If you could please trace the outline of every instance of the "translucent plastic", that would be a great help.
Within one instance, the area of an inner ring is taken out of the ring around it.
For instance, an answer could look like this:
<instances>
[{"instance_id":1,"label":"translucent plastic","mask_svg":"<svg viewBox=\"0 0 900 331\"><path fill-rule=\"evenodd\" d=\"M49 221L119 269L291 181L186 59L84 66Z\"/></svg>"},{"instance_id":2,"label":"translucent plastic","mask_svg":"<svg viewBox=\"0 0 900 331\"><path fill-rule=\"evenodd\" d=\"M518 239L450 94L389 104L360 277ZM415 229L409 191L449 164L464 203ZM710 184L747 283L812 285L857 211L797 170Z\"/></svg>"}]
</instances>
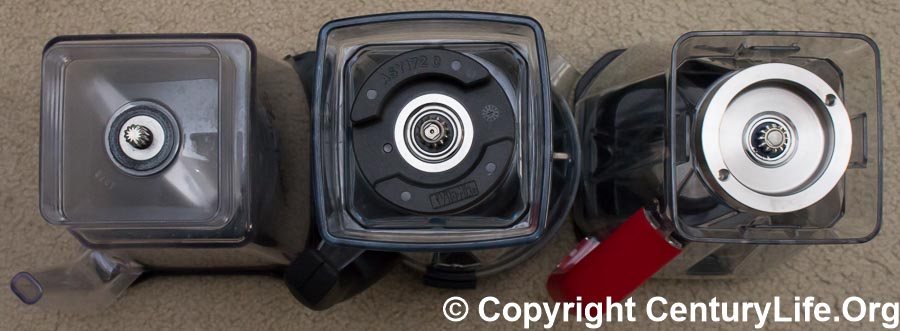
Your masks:
<instances>
[{"instance_id":1,"label":"translucent plastic","mask_svg":"<svg viewBox=\"0 0 900 331\"><path fill-rule=\"evenodd\" d=\"M772 33L696 33L683 36L674 46L669 85L670 91L668 126L671 137L668 147L669 155L667 202L669 211L681 235L690 240L707 240L723 242L768 243L834 243L867 241L877 233L881 223L881 111L878 49L871 40L861 35ZM688 148L694 129L692 119L703 95L694 92L715 81L714 73L726 73L759 64L772 62L792 64L809 70L824 80L839 93L851 121L853 139L850 163L841 182L830 193L813 205L795 212L773 215L736 209L723 203L698 209L682 207L686 203L697 203L697 190L686 188L697 181L694 156Z\"/></svg>"},{"instance_id":2,"label":"translucent plastic","mask_svg":"<svg viewBox=\"0 0 900 331\"><path fill-rule=\"evenodd\" d=\"M69 227L91 244L106 244L123 242L180 242L180 238L195 240L205 236L187 233L203 229L220 229L232 222L238 222L212 239L230 242L240 240L250 221L241 206L249 204L249 196L242 188L248 165L245 160L249 148L245 142L250 128L251 46L239 39L115 39L63 39L52 41L45 52L43 63L41 162L41 213L48 222ZM181 138L171 163L158 173L147 176L133 176L114 162L104 142L110 122L118 112L136 102L151 102L170 112Z\"/></svg>"},{"instance_id":3,"label":"translucent plastic","mask_svg":"<svg viewBox=\"0 0 900 331\"><path fill-rule=\"evenodd\" d=\"M755 277L791 259L798 253L810 247L806 245L767 245L745 244L728 244L697 242L690 242L679 255L654 275L655 278L668 279L727 279Z\"/></svg>"},{"instance_id":4,"label":"translucent plastic","mask_svg":"<svg viewBox=\"0 0 900 331\"><path fill-rule=\"evenodd\" d=\"M72 224L100 222L150 222L159 220L197 222L212 218L218 208L219 184L218 117L219 61L216 52L207 46L161 48L157 47L118 49L112 48L67 48L58 46L50 51L45 58L50 66L59 66L58 59L66 59L65 70L58 88L63 90L60 111L62 129L59 167L61 174L61 223ZM160 180L149 180L119 171L109 159L104 145L85 143L82 137L104 137L108 121L120 107L136 99L157 100L171 110L188 140L184 141L183 157L177 157ZM172 71L158 72L161 67L169 67ZM57 84L56 80L46 80L47 84ZM190 93L178 93L179 89Z\"/></svg>"},{"instance_id":5,"label":"translucent plastic","mask_svg":"<svg viewBox=\"0 0 900 331\"><path fill-rule=\"evenodd\" d=\"M576 118L581 128L585 173L574 214L578 230L601 239L613 232L621 221L639 209L661 210L664 216L657 221L665 234L684 243L684 251L655 276L666 278L698 278L752 276L787 259L811 244L857 243L867 241L876 235L881 223L882 154L880 72L877 46L867 37L855 34L768 32L706 32L685 34L673 47L663 43L635 45L623 51L610 52L607 63L576 98ZM698 112L713 86L743 69L769 63L792 64L814 73L838 93L850 118L852 145L849 165L839 183L819 201L798 211L785 213L762 213L735 206L699 175L696 126Z\"/></svg>"},{"instance_id":6,"label":"translucent plastic","mask_svg":"<svg viewBox=\"0 0 900 331\"><path fill-rule=\"evenodd\" d=\"M624 218L638 208L662 208L678 230L677 235L690 241L742 243L851 243L869 240L877 233L881 222L881 182L880 85L878 52L871 40L860 35L768 32L711 32L686 34L672 49L661 43L634 46L617 57L596 77L577 102L577 119L582 127L583 151L587 160L584 191L577 205L576 219L580 228L590 232L616 227L608 218ZM795 212L779 214L754 212L732 206L697 174L695 134L696 113L709 88L720 79L738 70L765 63L786 63L799 66L816 74L839 92L851 120L853 139L851 158L844 177L833 190L817 203Z\"/></svg>"},{"instance_id":7,"label":"translucent plastic","mask_svg":"<svg viewBox=\"0 0 900 331\"><path fill-rule=\"evenodd\" d=\"M10 286L13 292L23 303L53 310L83 312L99 310L112 304L141 274L143 270L141 266L136 263L114 257L100 251L87 250L79 258L68 265L58 266L44 270L32 272L21 272L11 279Z\"/></svg>"},{"instance_id":8,"label":"translucent plastic","mask_svg":"<svg viewBox=\"0 0 900 331\"><path fill-rule=\"evenodd\" d=\"M314 177L319 216L327 239L338 243L407 250L454 247L505 246L535 240L547 226L550 151L549 147L550 104L546 53L540 29L532 20L513 16L466 13L409 13L358 18L332 22L325 26L320 34L317 96L314 108ZM462 53L481 63L500 81L515 111L518 132L510 183L516 183L518 193L509 204L478 207L450 215L422 216L379 207L371 193L360 189L361 178L352 153L352 138L348 133L348 110L362 81L384 60L405 51L436 46Z\"/></svg>"},{"instance_id":9,"label":"translucent plastic","mask_svg":"<svg viewBox=\"0 0 900 331\"><path fill-rule=\"evenodd\" d=\"M256 100L256 48L247 36L232 34L186 35L61 36L50 41L45 48L42 65L40 178L40 211L47 222L68 229L90 252L71 264L38 272L20 272L11 282L12 291L24 302L58 310L95 310L107 306L123 292L143 270L236 270L282 268L305 245L308 224L304 219L278 223L279 180L277 139L266 109Z\"/></svg>"}]
</instances>

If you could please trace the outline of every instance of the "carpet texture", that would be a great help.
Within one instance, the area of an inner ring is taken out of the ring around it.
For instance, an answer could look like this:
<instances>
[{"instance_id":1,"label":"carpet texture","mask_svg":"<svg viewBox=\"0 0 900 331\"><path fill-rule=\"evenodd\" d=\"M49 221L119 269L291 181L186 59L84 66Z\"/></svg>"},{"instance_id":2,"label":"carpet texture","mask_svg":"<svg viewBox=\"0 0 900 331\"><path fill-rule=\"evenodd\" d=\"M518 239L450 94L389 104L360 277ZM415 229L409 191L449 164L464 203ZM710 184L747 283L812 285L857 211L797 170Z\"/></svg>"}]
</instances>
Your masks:
<instances>
[{"instance_id":1,"label":"carpet texture","mask_svg":"<svg viewBox=\"0 0 900 331\"><path fill-rule=\"evenodd\" d=\"M868 244L813 247L785 264L747 281L651 281L634 293L640 302L658 294L677 301L766 301L777 295L789 300L796 296L815 296L836 306L844 297L854 295L881 301L900 301L900 228L895 224L900 198L898 138L900 97L900 1L883 0L803 1L597 1L560 2L552 1L439 1L409 0L385 1L329 1L227 2L204 0L136 1L1 1L0 6L0 232L0 281L5 282L18 271L63 263L77 255L77 243L65 230L47 225L38 213L38 158L40 63L43 44L58 34L209 32L241 32L254 39L262 55L275 59L312 48L320 25L334 18L394 11L450 9L505 12L533 16L542 23L551 46L582 71L607 51L649 41L673 42L681 33L693 30L766 29L858 32L871 36L880 46L882 58L885 142L884 225L880 235ZM108 311L87 315L47 312L20 304L8 290L0 290L0 329L15 330L40 329L79 330L114 329L139 330L197 329L245 330L266 329L402 330L407 329L516 329L522 326L501 321L487 324L470 315L464 323L450 323L441 314L441 305L450 295L461 295L472 303L489 294L506 301L548 301L543 285L548 274L573 245L572 227L565 227L552 245L531 260L502 276L482 280L477 290L453 291L424 287L415 273L400 267L366 292L330 310L316 313L296 303L278 279L248 276L190 276L153 279L135 286ZM279 60L262 65L260 74L266 99L275 110L280 131L301 133L282 136L285 143L302 147L285 149L284 176L288 200L298 202L289 210L296 215L304 214L308 183L306 154L308 122L304 96L291 69ZM747 328L751 325L652 323L640 314L636 323L603 326L610 329ZM843 329L850 327L874 328L880 324L768 324L775 329L806 327ZM583 328L579 323L560 324L561 328Z\"/></svg>"}]
</instances>

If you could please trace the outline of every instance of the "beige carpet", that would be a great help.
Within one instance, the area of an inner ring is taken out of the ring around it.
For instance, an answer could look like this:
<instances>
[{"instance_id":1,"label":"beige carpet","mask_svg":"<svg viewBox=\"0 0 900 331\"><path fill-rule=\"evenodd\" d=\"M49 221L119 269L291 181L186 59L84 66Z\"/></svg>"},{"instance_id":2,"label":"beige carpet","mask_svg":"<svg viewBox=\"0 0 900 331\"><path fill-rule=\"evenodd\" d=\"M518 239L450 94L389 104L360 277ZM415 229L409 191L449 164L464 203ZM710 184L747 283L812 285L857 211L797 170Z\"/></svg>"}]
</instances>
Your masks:
<instances>
[{"instance_id":1,"label":"beige carpet","mask_svg":"<svg viewBox=\"0 0 900 331\"><path fill-rule=\"evenodd\" d=\"M651 281L635 293L640 299L659 294L678 301L706 301L715 296L721 301L770 300L772 296L814 295L834 304L849 294L882 301L900 301L900 228L896 224L900 189L898 140L900 97L900 1L810 1L702 1L687 3L630 0L594 2L519 1L503 2L484 0L474 2L406 0L384 1L322 1L240 2L193 0L107 2L95 1L27 1L1 0L0 7L0 240L0 281L5 282L19 270L65 262L76 254L74 239L63 230L45 224L38 212L38 131L40 58L44 42L59 34L193 32L242 32L255 40L262 54L275 58L312 48L319 27L331 18L383 12L432 9L460 9L516 13L533 16L542 23L552 46L582 71L606 51L652 40L674 41L679 34L692 30L733 29L780 29L861 32L874 38L881 47L884 85L885 141L885 222L880 236L865 245L814 248L771 272L747 281ZM545 301L544 280L553 267L572 245L571 228L565 228L554 244L531 261L505 275L483 281L478 290L457 292L423 287L415 274L400 267L366 293L327 312L313 312L296 303L278 280L261 277L186 277L154 279L136 286L109 310L91 315L74 315L43 311L20 304L7 289L0 290L0 329L114 329L137 330L189 329L379 329L520 328L520 324L476 322L471 314L465 323L453 324L443 318L440 307L446 298L457 293L473 301L492 294L506 301ZM307 125L303 96L288 66L265 66L261 77L278 115L281 132L301 132L285 138L289 143L305 146ZM306 148L286 149L288 195L300 201L305 196ZM637 324L604 325L604 328L658 329L677 327L700 328L745 328L749 325L651 323L641 315ZM809 325L769 324L772 328L813 327L829 328L874 327L878 324L813 324ZM562 325L581 328L579 324Z\"/></svg>"}]
</instances>

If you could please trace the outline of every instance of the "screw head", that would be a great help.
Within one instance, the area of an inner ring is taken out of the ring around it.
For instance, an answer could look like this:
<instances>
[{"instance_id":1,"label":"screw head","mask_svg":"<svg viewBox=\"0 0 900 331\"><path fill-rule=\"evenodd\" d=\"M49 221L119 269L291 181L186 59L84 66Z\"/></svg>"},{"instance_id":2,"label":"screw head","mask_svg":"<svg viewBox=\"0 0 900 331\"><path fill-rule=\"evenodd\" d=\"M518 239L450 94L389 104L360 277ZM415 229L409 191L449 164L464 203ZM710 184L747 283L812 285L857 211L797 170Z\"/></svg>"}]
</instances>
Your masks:
<instances>
[{"instance_id":1,"label":"screw head","mask_svg":"<svg viewBox=\"0 0 900 331\"><path fill-rule=\"evenodd\" d=\"M423 139L428 142L437 142L442 135L443 130L439 124L435 122L427 122L424 126L423 124L422 133Z\"/></svg>"},{"instance_id":2,"label":"screw head","mask_svg":"<svg viewBox=\"0 0 900 331\"><path fill-rule=\"evenodd\" d=\"M442 148L450 137L451 131L445 117L434 115L429 116L419 124L417 129L418 139L428 148L437 150Z\"/></svg>"}]
</instances>

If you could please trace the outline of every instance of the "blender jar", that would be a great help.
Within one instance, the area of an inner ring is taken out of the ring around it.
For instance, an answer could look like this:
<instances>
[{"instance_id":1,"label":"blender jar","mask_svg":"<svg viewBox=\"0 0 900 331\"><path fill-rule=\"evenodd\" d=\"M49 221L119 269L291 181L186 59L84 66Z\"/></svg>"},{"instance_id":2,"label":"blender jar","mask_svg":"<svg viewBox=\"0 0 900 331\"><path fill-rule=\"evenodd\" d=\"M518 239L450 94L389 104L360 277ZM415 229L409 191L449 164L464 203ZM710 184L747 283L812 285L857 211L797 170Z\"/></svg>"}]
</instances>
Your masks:
<instances>
[{"instance_id":1,"label":"blender jar","mask_svg":"<svg viewBox=\"0 0 900 331\"><path fill-rule=\"evenodd\" d=\"M69 265L36 272L21 272L12 279L11 289L23 302L65 310L90 310L107 306L143 273L189 272L193 270L267 270L288 265L289 257L301 251L305 241L279 242L273 239L276 232L305 232L308 225L297 222L277 222L279 173L277 139L269 114L257 99L255 46L247 36L232 34L194 34L190 35L151 35L61 36L50 41L45 47L42 64L40 164L40 212L49 224L66 228L87 250L81 258Z\"/></svg>"},{"instance_id":2,"label":"blender jar","mask_svg":"<svg viewBox=\"0 0 900 331\"><path fill-rule=\"evenodd\" d=\"M316 54L308 53L293 57L301 77L305 67L316 67L312 110L312 172L317 224L324 239L319 251L341 251L337 253L323 253L318 259L338 270L365 252L403 252L402 262L425 273L426 284L444 287L473 287L477 276L496 273L530 256L558 229L573 201L578 170L577 136L566 96L551 92L551 81L558 85L574 82L572 67L555 58L552 72L541 26L532 18L502 14L457 12L410 12L358 17L329 22L321 30ZM319 289L301 281L313 275L295 275L294 293L302 302L310 297L302 289Z\"/></svg>"},{"instance_id":3,"label":"blender jar","mask_svg":"<svg viewBox=\"0 0 900 331\"><path fill-rule=\"evenodd\" d=\"M777 264L808 245L865 243L876 235L881 225L882 145L879 52L874 42L861 34L739 31L735 32L693 32L680 37L672 49L655 43L607 53L579 82L575 94L585 171L574 213L578 230L588 236L557 268L547 283L552 297L559 301L622 299L651 276L686 278L735 277L750 275Z\"/></svg>"}]
</instances>

